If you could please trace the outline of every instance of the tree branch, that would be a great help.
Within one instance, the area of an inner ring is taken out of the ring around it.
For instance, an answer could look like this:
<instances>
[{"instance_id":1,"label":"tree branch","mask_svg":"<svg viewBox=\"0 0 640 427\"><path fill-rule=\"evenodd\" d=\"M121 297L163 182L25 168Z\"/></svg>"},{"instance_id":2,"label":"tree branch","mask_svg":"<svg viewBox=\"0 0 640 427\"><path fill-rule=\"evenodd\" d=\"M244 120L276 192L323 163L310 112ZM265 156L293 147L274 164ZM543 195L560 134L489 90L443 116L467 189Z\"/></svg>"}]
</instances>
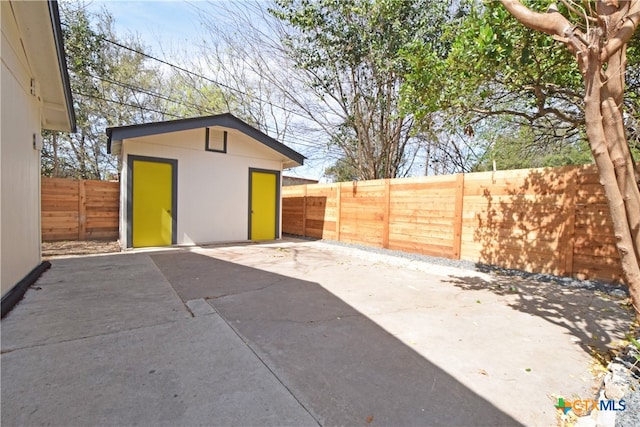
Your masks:
<instances>
[{"instance_id":1,"label":"tree branch","mask_svg":"<svg viewBox=\"0 0 640 427\"><path fill-rule=\"evenodd\" d=\"M562 37L569 37L573 32L573 27L569 21L561 14L557 12L545 13L540 13L534 12L525 6L518 0L500 0L504 7L520 22L529 28L543 32L550 35L556 35Z\"/></svg>"},{"instance_id":2,"label":"tree branch","mask_svg":"<svg viewBox=\"0 0 640 427\"><path fill-rule=\"evenodd\" d=\"M614 36L610 38L602 49L600 55L601 64L607 62L609 58L625 45L630 40L634 33L640 22L640 0L632 0L628 13L623 19L623 23L617 31Z\"/></svg>"},{"instance_id":3,"label":"tree branch","mask_svg":"<svg viewBox=\"0 0 640 427\"><path fill-rule=\"evenodd\" d=\"M530 122L534 121L536 117L535 116L521 111L515 110L504 109L500 110L488 110L474 107L469 109L469 111L487 116L511 115L523 118Z\"/></svg>"},{"instance_id":4,"label":"tree branch","mask_svg":"<svg viewBox=\"0 0 640 427\"><path fill-rule=\"evenodd\" d=\"M509 12L513 16L521 23L527 27L553 36L554 39L560 41L565 44L571 53L575 55L579 54L588 43L581 32L571 24L569 20L560 13L555 10L551 9L546 13L541 13L535 12L526 7L518 0L500 0L503 5ZM582 69L581 61L579 61L580 67Z\"/></svg>"},{"instance_id":5,"label":"tree branch","mask_svg":"<svg viewBox=\"0 0 640 427\"><path fill-rule=\"evenodd\" d=\"M573 13L582 17L586 20L590 22L597 23L598 19L591 16L587 15L586 11L579 11L567 0L561 0L562 3Z\"/></svg>"}]
</instances>

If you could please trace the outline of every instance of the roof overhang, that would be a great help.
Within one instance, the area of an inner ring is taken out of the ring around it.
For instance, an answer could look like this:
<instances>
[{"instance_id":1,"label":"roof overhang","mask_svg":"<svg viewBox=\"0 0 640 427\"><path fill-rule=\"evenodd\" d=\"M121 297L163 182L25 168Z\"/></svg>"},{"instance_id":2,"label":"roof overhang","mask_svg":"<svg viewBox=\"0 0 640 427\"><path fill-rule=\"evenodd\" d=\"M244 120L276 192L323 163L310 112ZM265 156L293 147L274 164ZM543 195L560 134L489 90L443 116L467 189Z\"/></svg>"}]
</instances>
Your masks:
<instances>
[{"instance_id":1,"label":"roof overhang","mask_svg":"<svg viewBox=\"0 0 640 427\"><path fill-rule=\"evenodd\" d=\"M33 77L38 87L33 88L42 100L42 125L43 129L70 132L76 132L76 122L64 49L62 32L57 1L11 1L11 6L18 26L25 51Z\"/></svg>"},{"instance_id":2,"label":"roof overhang","mask_svg":"<svg viewBox=\"0 0 640 427\"><path fill-rule=\"evenodd\" d=\"M223 114L185 119L107 128L106 131L108 137L107 148L108 153L112 153L112 144L127 139L182 131L200 128L204 128L217 126L237 130L281 154L288 159L283 165L284 168L288 168L300 166L304 163L305 156L288 147L231 114L227 113Z\"/></svg>"}]
</instances>

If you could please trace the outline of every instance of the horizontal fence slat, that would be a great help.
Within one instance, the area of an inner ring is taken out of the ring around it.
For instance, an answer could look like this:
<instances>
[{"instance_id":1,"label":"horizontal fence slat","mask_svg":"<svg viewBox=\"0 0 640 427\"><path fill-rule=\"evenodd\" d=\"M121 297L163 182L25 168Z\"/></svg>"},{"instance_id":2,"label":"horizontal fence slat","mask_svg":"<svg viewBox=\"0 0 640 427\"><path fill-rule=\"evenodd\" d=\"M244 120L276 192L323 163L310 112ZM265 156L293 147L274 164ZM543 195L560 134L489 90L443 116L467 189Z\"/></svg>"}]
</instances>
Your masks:
<instances>
[{"instance_id":1,"label":"horizontal fence slat","mask_svg":"<svg viewBox=\"0 0 640 427\"><path fill-rule=\"evenodd\" d=\"M504 267L534 272L571 275L582 278L619 281L622 273L608 206L595 165L585 165L463 174L460 178L456 175L394 179L381 180L295 186L283 188L283 231L287 233L387 248L417 253L491 263Z\"/></svg>"},{"instance_id":2,"label":"horizontal fence slat","mask_svg":"<svg viewBox=\"0 0 640 427\"><path fill-rule=\"evenodd\" d=\"M41 232L43 241L78 240L83 230L86 239L113 240L118 238L119 230L120 184L116 182L89 180L82 181L59 178L52 178L42 177L41 182ZM80 198L81 184L84 188L84 197ZM80 206L81 200L84 202L84 206ZM85 215L80 215L81 208Z\"/></svg>"}]
</instances>

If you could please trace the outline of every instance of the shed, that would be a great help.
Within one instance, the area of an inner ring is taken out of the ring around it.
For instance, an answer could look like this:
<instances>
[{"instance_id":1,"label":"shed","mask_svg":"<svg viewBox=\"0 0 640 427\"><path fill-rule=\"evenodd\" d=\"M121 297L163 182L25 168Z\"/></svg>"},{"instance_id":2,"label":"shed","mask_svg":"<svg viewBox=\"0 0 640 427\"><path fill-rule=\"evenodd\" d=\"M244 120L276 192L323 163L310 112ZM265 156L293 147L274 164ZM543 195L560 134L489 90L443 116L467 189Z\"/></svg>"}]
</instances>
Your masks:
<instances>
[{"instance_id":1,"label":"shed","mask_svg":"<svg viewBox=\"0 0 640 427\"><path fill-rule=\"evenodd\" d=\"M111 128L107 129L109 153L120 156L122 167L120 173L121 190L120 241L123 248L178 245L203 244L219 242L278 239L281 235L281 203L280 194L282 170L302 165L305 157L229 113L218 115Z\"/></svg>"}]
</instances>

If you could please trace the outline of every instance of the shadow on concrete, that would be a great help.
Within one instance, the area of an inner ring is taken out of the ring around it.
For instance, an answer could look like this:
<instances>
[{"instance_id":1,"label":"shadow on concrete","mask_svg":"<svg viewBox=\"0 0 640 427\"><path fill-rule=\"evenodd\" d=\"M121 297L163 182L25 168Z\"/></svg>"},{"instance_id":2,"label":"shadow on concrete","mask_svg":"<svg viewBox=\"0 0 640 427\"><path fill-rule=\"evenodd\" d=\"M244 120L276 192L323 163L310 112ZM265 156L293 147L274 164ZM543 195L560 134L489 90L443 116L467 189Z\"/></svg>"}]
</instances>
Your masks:
<instances>
[{"instance_id":1,"label":"shadow on concrete","mask_svg":"<svg viewBox=\"0 0 640 427\"><path fill-rule=\"evenodd\" d=\"M437 425L478 426L519 425L518 422L466 387L318 284L224 261L203 255L183 252L151 255L153 260L183 301L205 298L321 425Z\"/></svg>"},{"instance_id":2,"label":"shadow on concrete","mask_svg":"<svg viewBox=\"0 0 640 427\"><path fill-rule=\"evenodd\" d=\"M446 281L466 291L490 291L497 295L512 298L507 304L512 309L538 317L563 328L576 339L586 353L604 363L610 360L615 345L614 341L623 339L633 321L633 312L627 304L625 298L610 296L602 292L591 290L564 286L554 283L542 283L511 276L496 276L491 282L478 277L459 277L451 276L451 280ZM615 331L613 337L610 331Z\"/></svg>"}]
</instances>

